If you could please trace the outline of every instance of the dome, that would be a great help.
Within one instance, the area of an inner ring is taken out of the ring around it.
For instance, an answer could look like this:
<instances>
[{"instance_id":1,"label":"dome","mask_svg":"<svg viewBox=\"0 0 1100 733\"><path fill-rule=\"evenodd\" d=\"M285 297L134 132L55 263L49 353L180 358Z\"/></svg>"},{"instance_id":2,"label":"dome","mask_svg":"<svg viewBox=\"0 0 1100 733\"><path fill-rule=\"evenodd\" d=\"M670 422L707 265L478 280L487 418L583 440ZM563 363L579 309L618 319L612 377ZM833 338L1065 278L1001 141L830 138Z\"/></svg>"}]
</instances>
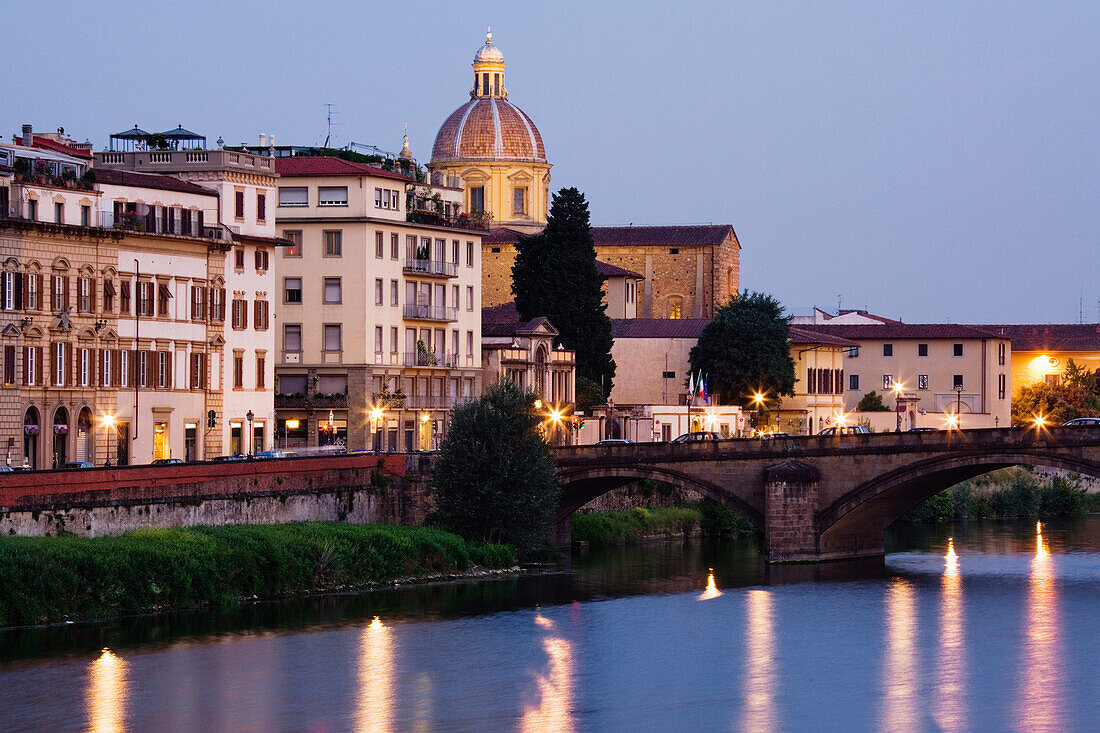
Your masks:
<instances>
[{"instance_id":1,"label":"dome","mask_svg":"<svg viewBox=\"0 0 1100 733\"><path fill-rule=\"evenodd\" d=\"M503 63L503 54L492 42L491 27L486 34L486 42L476 53L474 59L474 64L485 62L492 62Z\"/></svg>"},{"instance_id":2,"label":"dome","mask_svg":"<svg viewBox=\"0 0 1100 733\"><path fill-rule=\"evenodd\" d=\"M448 117L437 133L431 157L433 162L459 159L486 160L514 160L546 162L546 153L541 135L532 120L520 109L505 99L489 97L478 97L461 106Z\"/></svg>"}]
</instances>

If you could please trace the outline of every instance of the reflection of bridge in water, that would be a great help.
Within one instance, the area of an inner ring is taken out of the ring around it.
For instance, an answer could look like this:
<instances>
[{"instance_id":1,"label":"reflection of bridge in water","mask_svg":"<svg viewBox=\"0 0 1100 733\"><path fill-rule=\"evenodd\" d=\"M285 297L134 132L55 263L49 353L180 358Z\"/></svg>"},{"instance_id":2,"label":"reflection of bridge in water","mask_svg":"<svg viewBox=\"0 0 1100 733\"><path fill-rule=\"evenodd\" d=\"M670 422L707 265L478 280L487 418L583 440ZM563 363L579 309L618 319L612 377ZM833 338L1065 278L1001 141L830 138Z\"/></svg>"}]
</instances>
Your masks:
<instances>
[{"instance_id":1,"label":"reflection of bridge in water","mask_svg":"<svg viewBox=\"0 0 1100 733\"><path fill-rule=\"evenodd\" d=\"M562 545L569 543L569 517L591 499L636 480L653 479L698 492L736 511L764 533L769 561L806 561L883 554L885 528L919 502L959 482L996 469L1015 465L1056 467L1100 478L1100 428L1060 428L1029 430L1003 429L810 437L766 440L736 440L678 444L662 443L559 448L554 450L564 491L556 515L555 543Z\"/></svg>"}]
</instances>

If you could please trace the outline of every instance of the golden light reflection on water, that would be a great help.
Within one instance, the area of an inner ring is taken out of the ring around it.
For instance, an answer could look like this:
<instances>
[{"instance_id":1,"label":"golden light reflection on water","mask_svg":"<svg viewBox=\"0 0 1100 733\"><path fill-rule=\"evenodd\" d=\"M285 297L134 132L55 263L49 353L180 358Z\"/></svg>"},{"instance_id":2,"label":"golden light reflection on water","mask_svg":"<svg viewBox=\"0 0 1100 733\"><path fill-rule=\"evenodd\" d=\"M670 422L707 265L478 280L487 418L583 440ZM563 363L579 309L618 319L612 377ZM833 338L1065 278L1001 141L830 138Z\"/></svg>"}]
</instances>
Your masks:
<instances>
[{"instance_id":1,"label":"golden light reflection on water","mask_svg":"<svg viewBox=\"0 0 1100 733\"><path fill-rule=\"evenodd\" d=\"M739 729L747 731L760 732L772 731L778 729L774 699L775 671L771 593L766 590L749 590L747 594L746 625L746 645L747 651L743 719Z\"/></svg>"},{"instance_id":2,"label":"golden light reflection on water","mask_svg":"<svg viewBox=\"0 0 1100 733\"><path fill-rule=\"evenodd\" d=\"M566 732L575 730L572 718L573 674L573 651L571 642L554 633L554 622L538 613L533 621L547 633L543 638L543 648L548 658L546 673L536 677L539 694L539 704L526 706L519 728L525 732Z\"/></svg>"},{"instance_id":3,"label":"golden light reflection on water","mask_svg":"<svg viewBox=\"0 0 1100 733\"><path fill-rule=\"evenodd\" d=\"M723 594L717 587L713 569L709 569L707 586L704 592L700 594L697 600L708 600L719 597Z\"/></svg>"},{"instance_id":4,"label":"golden light reflection on water","mask_svg":"<svg viewBox=\"0 0 1100 733\"><path fill-rule=\"evenodd\" d=\"M1032 560L1028 596L1024 666L1020 699L1019 729L1030 731L1054 731L1063 729L1059 704L1063 684L1060 667L1060 632L1058 615L1056 577L1052 559L1043 537L1041 523L1036 524L1036 553Z\"/></svg>"},{"instance_id":5,"label":"golden light reflection on water","mask_svg":"<svg viewBox=\"0 0 1100 733\"><path fill-rule=\"evenodd\" d=\"M391 630L376 617L361 633L359 647L358 683L359 689L356 719L356 730L365 733L389 731L393 729L393 676L393 643Z\"/></svg>"},{"instance_id":6,"label":"golden light reflection on water","mask_svg":"<svg viewBox=\"0 0 1100 733\"><path fill-rule=\"evenodd\" d=\"M918 718L917 679L915 597L913 589L908 582L899 578L894 580L889 587L887 601L886 655L883 675L884 692L882 730L903 731L918 729Z\"/></svg>"},{"instance_id":7,"label":"golden light reflection on water","mask_svg":"<svg viewBox=\"0 0 1100 733\"><path fill-rule=\"evenodd\" d=\"M953 538L949 538L942 581L942 590L940 614L940 652L936 707L932 713L941 729L947 731L957 731L965 728L964 690L965 686L965 644L963 620L962 582L956 553L953 544Z\"/></svg>"},{"instance_id":8,"label":"golden light reflection on water","mask_svg":"<svg viewBox=\"0 0 1100 733\"><path fill-rule=\"evenodd\" d=\"M125 661L115 655L108 649L104 649L99 657L89 665L89 682L87 694L87 703L89 723L89 730L95 733L111 733L125 730L125 710L128 694Z\"/></svg>"}]
</instances>

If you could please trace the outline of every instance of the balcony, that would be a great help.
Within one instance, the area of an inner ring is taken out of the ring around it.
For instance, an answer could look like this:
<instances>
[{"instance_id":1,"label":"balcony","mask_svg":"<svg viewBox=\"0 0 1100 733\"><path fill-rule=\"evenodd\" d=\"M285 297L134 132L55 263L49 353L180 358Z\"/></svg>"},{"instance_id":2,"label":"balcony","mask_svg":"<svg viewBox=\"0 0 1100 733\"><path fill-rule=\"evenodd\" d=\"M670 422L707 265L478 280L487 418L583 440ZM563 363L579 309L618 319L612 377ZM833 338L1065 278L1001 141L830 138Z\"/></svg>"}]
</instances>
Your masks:
<instances>
[{"instance_id":1,"label":"balcony","mask_svg":"<svg viewBox=\"0 0 1100 733\"><path fill-rule=\"evenodd\" d=\"M551 364L570 365L575 364L575 352L568 350L556 350L551 352Z\"/></svg>"},{"instance_id":2,"label":"balcony","mask_svg":"<svg viewBox=\"0 0 1100 733\"><path fill-rule=\"evenodd\" d=\"M415 305L406 305L404 309L404 318L407 320L415 320L439 322L453 322L457 320L457 308L441 306Z\"/></svg>"},{"instance_id":3,"label":"balcony","mask_svg":"<svg viewBox=\"0 0 1100 733\"><path fill-rule=\"evenodd\" d=\"M467 396L441 395L412 395L407 397L404 407L409 410L434 409L438 410L445 409L452 409L474 398Z\"/></svg>"},{"instance_id":4,"label":"balcony","mask_svg":"<svg viewBox=\"0 0 1100 733\"><path fill-rule=\"evenodd\" d=\"M458 354L440 354L424 351L404 353L404 366L409 367L425 367L448 368L456 368L460 366L461 358Z\"/></svg>"},{"instance_id":5,"label":"balcony","mask_svg":"<svg viewBox=\"0 0 1100 733\"><path fill-rule=\"evenodd\" d=\"M304 395L300 393L286 394L275 394L275 408L280 409L343 409L348 407L348 394L327 394L315 393L311 395Z\"/></svg>"},{"instance_id":6,"label":"balcony","mask_svg":"<svg viewBox=\"0 0 1100 733\"><path fill-rule=\"evenodd\" d=\"M422 209L415 209L407 212L406 220L411 223L439 226L482 231L488 230L490 221L488 216L482 213L473 215L461 214L457 216L448 216L432 210Z\"/></svg>"},{"instance_id":7,"label":"balcony","mask_svg":"<svg viewBox=\"0 0 1100 733\"><path fill-rule=\"evenodd\" d=\"M458 267L456 263L451 263L440 261L425 259L406 259L403 271L406 273L450 278L457 277Z\"/></svg>"}]
</instances>

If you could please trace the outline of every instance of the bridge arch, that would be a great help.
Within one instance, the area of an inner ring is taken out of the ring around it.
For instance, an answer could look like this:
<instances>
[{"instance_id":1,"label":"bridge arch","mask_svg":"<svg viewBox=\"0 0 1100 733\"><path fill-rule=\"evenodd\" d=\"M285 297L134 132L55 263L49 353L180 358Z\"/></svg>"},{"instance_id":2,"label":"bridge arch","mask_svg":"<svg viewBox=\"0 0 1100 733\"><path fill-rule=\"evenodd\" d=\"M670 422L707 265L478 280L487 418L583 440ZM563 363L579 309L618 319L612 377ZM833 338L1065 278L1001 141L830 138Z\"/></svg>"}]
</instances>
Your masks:
<instances>
[{"instance_id":1,"label":"bridge arch","mask_svg":"<svg viewBox=\"0 0 1100 733\"><path fill-rule=\"evenodd\" d=\"M689 473L672 468L639 464L627 465L585 466L563 469L559 472L562 494L553 520L559 523L567 520L572 514L590 501L613 490L638 480L652 480L666 482L687 490L691 490L716 501L738 513L759 530L764 529L764 517L761 509L750 504L726 488Z\"/></svg>"},{"instance_id":2,"label":"bridge arch","mask_svg":"<svg viewBox=\"0 0 1100 733\"><path fill-rule=\"evenodd\" d=\"M1056 453L1040 449L1017 448L992 451L955 452L922 460L879 475L862 483L820 511L815 518L822 552L845 546L861 545L861 537L873 543L876 534L880 543L883 530L910 509L932 496L956 484L996 469L1014 466L1049 466L1100 478L1100 461L1063 452Z\"/></svg>"}]
</instances>

